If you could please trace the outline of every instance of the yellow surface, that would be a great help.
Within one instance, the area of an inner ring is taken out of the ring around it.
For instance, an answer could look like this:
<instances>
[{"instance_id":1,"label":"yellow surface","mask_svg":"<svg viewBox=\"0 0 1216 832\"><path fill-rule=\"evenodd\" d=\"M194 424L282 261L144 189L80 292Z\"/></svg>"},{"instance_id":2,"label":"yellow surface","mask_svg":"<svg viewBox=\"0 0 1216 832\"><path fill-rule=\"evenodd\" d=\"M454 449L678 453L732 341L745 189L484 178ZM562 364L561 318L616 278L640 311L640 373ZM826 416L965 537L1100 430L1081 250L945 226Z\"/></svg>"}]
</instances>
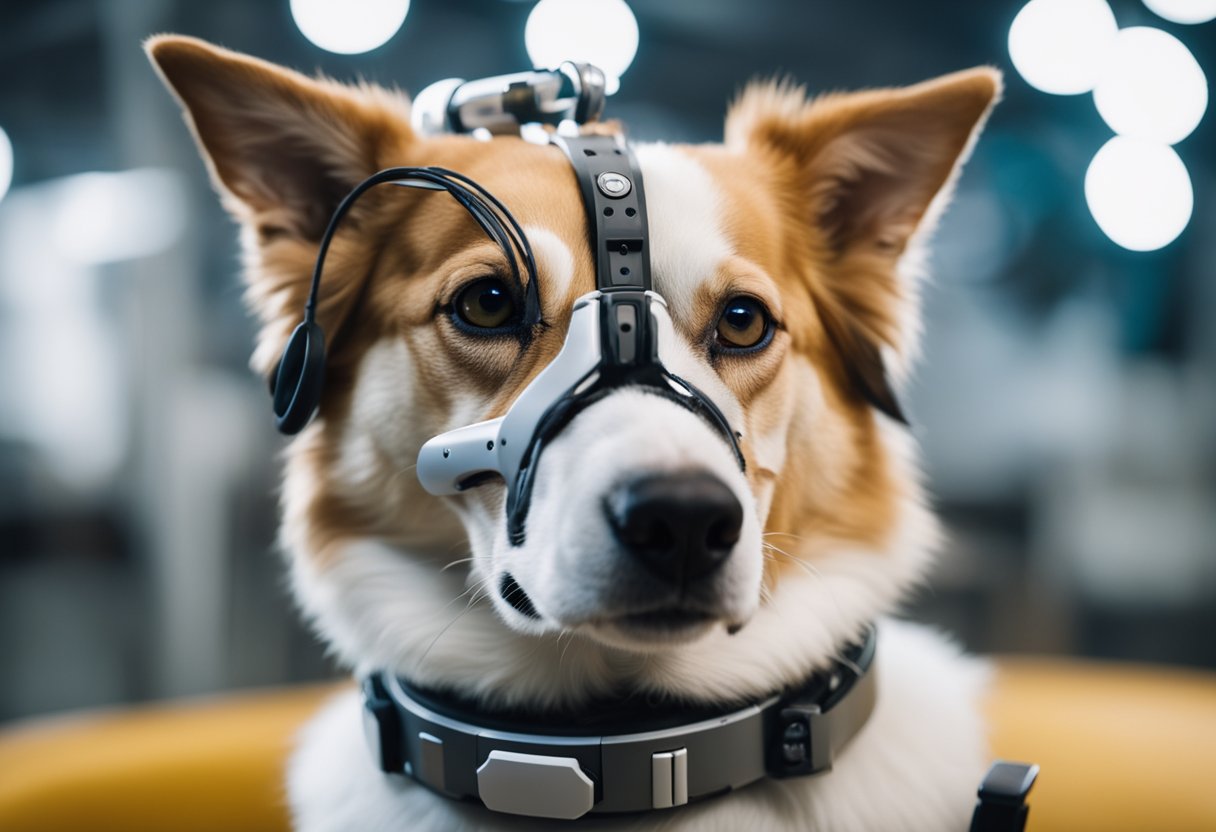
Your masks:
<instances>
[{"instance_id":1,"label":"yellow surface","mask_svg":"<svg viewBox=\"0 0 1216 832\"><path fill-rule=\"evenodd\" d=\"M1001 758L1040 763L1041 775L1031 794L1028 832L1055 832L1065 830L1212 832L1216 829L1216 674L1185 670L1049 660L1008 659L1001 661L989 708L994 753Z\"/></svg>"},{"instance_id":2,"label":"yellow surface","mask_svg":"<svg viewBox=\"0 0 1216 832\"><path fill-rule=\"evenodd\" d=\"M37 721L0 731L0 830L7 832L257 832L289 828L282 773L296 730L333 690L333 686L218 697L159 706Z\"/></svg>"},{"instance_id":3,"label":"yellow surface","mask_svg":"<svg viewBox=\"0 0 1216 832\"><path fill-rule=\"evenodd\" d=\"M32 722L0 729L0 829L4 832L114 832L232 830L264 832L288 828L281 773L296 730L335 688L311 687ZM1113 665L1011 659L1002 661L989 707L994 751L1001 758L1039 762L1044 769L1032 795L1030 831L1216 830L1216 674Z\"/></svg>"}]
</instances>

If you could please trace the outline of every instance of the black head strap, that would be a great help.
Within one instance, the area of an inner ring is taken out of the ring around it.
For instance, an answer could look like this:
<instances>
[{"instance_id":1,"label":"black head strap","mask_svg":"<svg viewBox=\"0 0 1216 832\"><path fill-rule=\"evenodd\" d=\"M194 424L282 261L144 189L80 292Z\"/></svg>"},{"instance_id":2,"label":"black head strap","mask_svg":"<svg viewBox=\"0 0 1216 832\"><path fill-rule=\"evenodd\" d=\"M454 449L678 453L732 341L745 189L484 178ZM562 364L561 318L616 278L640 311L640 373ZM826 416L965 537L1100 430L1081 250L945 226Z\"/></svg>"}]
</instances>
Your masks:
<instances>
[{"instance_id":1,"label":"black head strap","mask_svg":"<svg viewBox=\"0 0 1216 832\"><path fill-rule=\"evenodd\" d=\"M650 259L647 249L648 227L643 183L640 167L627 143L617 136L585 136L573 137L555 136L553 140L565 153L576 173L596 248L595 255L597 288L602 291L625 289L644 292L651 290Z\"/></svg>"}]
</instances>

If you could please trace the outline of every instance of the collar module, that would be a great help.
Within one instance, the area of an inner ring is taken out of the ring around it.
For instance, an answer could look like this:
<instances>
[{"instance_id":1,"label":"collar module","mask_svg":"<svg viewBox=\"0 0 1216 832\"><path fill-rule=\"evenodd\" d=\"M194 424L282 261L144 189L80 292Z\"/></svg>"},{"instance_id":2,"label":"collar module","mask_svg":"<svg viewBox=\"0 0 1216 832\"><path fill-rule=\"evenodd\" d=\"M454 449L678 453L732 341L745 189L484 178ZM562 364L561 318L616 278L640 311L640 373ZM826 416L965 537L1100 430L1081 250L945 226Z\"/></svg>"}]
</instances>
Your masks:
<instances>
[{"instance_id":1,"label":"collar module","mask_svg":"<svg viewBox=\"0 0 1216 832\"><path fill-rule=\"evenodd\" d=\"M588 813L635 812L670 808L746 786L764 777L782 778L823 773L868 719L877 700L873 665L877 632L871 627L861 642L848 647L827 671L816 673L803 686L734 710L688 709L650 717L641 709L588 723L564 722L516 714L488 714L444 695L416 689L406 681L381 671L362 682L365 732L376 764L387 774L409 777L434 791L453 798L478 801L493 811L535 817L573 819Z\"/></svg>"}]
</instances>

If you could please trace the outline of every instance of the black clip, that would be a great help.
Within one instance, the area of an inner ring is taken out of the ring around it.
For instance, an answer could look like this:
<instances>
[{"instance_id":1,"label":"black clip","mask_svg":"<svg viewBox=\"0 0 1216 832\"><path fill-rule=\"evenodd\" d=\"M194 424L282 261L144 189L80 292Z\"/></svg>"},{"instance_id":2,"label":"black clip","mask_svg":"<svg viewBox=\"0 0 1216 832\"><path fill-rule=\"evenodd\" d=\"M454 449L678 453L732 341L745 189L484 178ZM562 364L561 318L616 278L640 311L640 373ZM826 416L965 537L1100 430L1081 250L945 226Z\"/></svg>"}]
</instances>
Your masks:
<instances>
[{"instance_id":1,"label":"black clip","mask_svg":"<svg viewBox=\"0 0 1216 832\"><path fill-rule=\"evenodd\" d=\"M970 832L1022 832L1025 826L1029 809L1025 801L1039 774L1039 765L998 761L991 766L978 791L978 800L973 815Z\"/></svg>"},{"instance_id":2,"label":"black clip","mask_svg":"<svg viewBox=\"0 0 1216 832\"><path fill-rule=\"evenodd\" d=\"M381 771L394 774L402 774L405 762L402 747L398 713L389 698L382 680L377 673L363 679L361 687L363 696L363 721L364 731L375 762Z\"/></svg>"},{"instance_id":3,"label":"black clip","mask_svg":"<svg viewBox=\"0 0 1216 832\"><path fill-rule=\"evenodd\" d=\"M767 770L770 775L778 778L811 775L831 770L832 756L827 723L819 706L810 704L802 705L796 703L781 709L772 732L767 755Z\"/></svg>"}]
</instances>

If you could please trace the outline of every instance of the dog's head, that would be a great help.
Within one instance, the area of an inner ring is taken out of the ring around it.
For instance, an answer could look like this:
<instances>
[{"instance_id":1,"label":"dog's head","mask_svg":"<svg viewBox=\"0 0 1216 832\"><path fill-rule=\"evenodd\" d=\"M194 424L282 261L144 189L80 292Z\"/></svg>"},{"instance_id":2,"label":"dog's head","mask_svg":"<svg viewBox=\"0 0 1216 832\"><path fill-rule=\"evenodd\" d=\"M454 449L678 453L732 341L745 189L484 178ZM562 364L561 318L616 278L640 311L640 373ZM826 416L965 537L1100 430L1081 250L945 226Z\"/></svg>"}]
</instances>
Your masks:
<instances>
[{"instance_id":1,"label":"dog's head","mask_svg":"<svg viewBox=\"0 0 1216 832\"><path fill-rule=\"evenodd\" d=\"M916 336L915 246L999 91L999 76L989 68L968 71L909 88L808 98L800 88L769 83L751 86L730 109L723 145L637 147L649 210L654 288L666 299L676 331L670 369L708 393L743 435L744 474L726 441L701 416L645 389L619 389L577 414L539 457L523 545L508 541L503 484L489 483L441 501L422 492L412 470L421 444L438 433L502 414L562 347L575 299L594 288L594 267L578 184L562 151L514 139L421 138L410 131L406 98L382 89L315 80L189 39L160 37L149 44L151 57L184 105L223 199L243 225L250 301L263 323L252 365L269 374L303 307L319 238L335 205L352 186L378 169L396 165L440 165L470 176L506 204L523 225L539 262L540 325L523 321L523 293L501 252L445 194L384 187L365 195L335 238L322 285L319 318L329 338L326 387L318 418L291 447L285 493L285 534L306 606L350 660L413 671L469 599L488 598L500 620L488 636L481 612L479 636L507 650L504 632L542 652L550 633L574 632L583 652L616 657L632 670L679 675L712 651L787 631L819 646L774 659L792 675L806 671L802 660L888 607L922 570L934 527L923 508L892 385L910 359ZM772 681L739 679L733 690Z\"/></svg>"}]
</instances>

